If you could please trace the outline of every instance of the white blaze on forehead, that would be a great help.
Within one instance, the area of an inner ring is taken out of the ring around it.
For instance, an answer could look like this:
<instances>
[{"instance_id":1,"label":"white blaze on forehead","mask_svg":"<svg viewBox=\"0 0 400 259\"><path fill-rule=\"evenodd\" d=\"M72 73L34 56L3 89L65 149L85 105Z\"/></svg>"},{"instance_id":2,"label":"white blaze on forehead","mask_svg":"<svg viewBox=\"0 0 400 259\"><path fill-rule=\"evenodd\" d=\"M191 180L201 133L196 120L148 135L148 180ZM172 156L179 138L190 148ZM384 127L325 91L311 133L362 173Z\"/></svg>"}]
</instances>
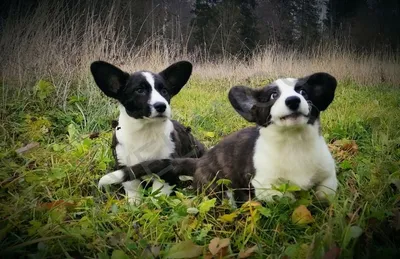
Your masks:
<instances>
[{"instance_id":1,"label":"white blaze on forehead","mask_svg":"<svg viewBox=\"0 0 400 259\"><path fill-rule=\"evenodd\" d=\"M148 72L142 72L142 74L151 87L151 91L149 100L148 101L151 110L151 114L150 117L153 117L158 115L159 114L155 109L153 105L156 103L164 103L166 106L166 110L162 114L170 118L171 114L171 110L170 106L167 101L158 91L155 87L155 81L156 79L152 73Z\"/></svg>"},{"instance_id":2,"label":"white blaze on forehead","mask_svg":"<svg viewBox=\"0 0 400 259\"><path fill-rule=\"evenodd\" d=\"M142 72L142 74L145 78L149 84L152 88L152 90L154 90L155 82L154 78L152 74L148 72Z\"/></svg>"},{"instance_id":3,"label":"white blaze on forehead","mask_svg":"<svg viewBox=\"0 0 400 259\"><path fill-rule=\"evenodd\" d=\"M142 74L151 87L151 96L148 103L151 105L153 105L158 102L161 102L167 105L168 105L166 100L155 88L155 79L153 75L151 73L147 72L142 72Z\"/></svg>"},{"instance_id":4,"label":"white blaze on forehead","mask_svg":"<svg viewBox=\"0 0 400 259\"><path fill-rule=\"evenodd\" d=\"M283 78L275 81L275 83L279 88L282 91L289 89L287 88L294 89L295 86L298 80L299 79L293 78Z\"/></svg>"}]
</instances>

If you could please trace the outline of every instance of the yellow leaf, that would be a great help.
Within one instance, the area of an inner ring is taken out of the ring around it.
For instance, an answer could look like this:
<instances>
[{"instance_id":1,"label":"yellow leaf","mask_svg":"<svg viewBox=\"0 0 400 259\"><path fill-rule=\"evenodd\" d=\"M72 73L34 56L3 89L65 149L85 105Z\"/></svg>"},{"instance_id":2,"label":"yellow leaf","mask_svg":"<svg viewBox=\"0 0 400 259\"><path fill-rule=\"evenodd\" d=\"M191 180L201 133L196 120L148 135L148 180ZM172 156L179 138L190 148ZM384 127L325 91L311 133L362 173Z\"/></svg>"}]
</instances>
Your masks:
<instances>
[{"instance_id":1,"label":"yellow leaf","mask_svg":"<svg viewBox=\"0 0 400 259\"><path fill-rule=\"evenodd\" d=\"M314 219L309 211L306 206L302 205L298 206L293 212L292 217L292 222L299 225L306 224L308 224L314 222Z\"/></svg>"},{"instance_id":2,"label":"yellow leaf","mask_svg":"<svg viewBox=\"0 0 400 259\"><path fill-rule=\"evenodd\" d=\"M232 223L237 216L238 216L239 212L232 212L234 213L226 214L225 214L219 217L218 220L222 222L225 222Z\"/></svg>"},{"instance_id":3,"label":"yellow leaf","mask_svg":"<svg viewBox=\"0 0 400 259\"><path fill-rule=\"evenodd\" d=\"M215 133L213 132L206 132L205 135L206 137L213 138L215 137Z\"/></svg>"},{"instance_id":4,"label":"yellow leaf","mask_svg":"<svg viewBox=\"0 0 400 259\"><path fill-rule=\"evenodd\" d=\"M241 207L244 209L251 207L255 208L254 207L262 206L260 202L251 200L252 201L248 201L244 203Z\"/></svg>"},{"instance_id":5,"label":"yellow leaf","mask_svg":"<svg viewBox=\"0 0 400 259\"><path fill-rule=\"evenodd\" d=\"M189 228L192 229L193 229L197 228L198 224L198 221L195 217L189 225Z\"/></svg>"}]
</instances>

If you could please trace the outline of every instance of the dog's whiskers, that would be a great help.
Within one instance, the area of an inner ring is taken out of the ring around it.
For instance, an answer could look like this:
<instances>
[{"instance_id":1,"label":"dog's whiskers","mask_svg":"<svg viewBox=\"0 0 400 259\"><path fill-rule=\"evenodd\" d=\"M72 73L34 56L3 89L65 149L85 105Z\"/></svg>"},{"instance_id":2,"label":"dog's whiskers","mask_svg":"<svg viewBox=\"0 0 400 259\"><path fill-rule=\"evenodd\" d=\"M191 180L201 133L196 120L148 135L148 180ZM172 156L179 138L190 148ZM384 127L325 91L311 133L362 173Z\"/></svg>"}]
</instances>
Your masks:
<instances>
[{"instance_id":1,"label":"dog's whiskers","mask_svg":"<svg viewBox=\"0 0 400 259\"><path fill-rule=\"evenodd\" d=\"M309 109L310 113L313 107L319 112L320 112L320 111L317 106L315 106L309 99L307 102L309 105Z\"/></svg>"}]
</instances>

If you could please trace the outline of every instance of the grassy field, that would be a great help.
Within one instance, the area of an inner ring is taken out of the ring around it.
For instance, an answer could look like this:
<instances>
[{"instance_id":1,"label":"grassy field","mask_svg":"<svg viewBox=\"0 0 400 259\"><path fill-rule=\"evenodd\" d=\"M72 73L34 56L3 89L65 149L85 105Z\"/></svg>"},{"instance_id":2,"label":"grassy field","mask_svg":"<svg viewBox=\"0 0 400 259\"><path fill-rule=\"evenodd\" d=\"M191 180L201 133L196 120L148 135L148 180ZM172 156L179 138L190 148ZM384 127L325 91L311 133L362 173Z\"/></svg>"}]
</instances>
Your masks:
<instances>
[{"instance_id":1,"label":"grassy field","mask_svg":"<svg viewBox=\"0 0 400 259\"><path fill-rule=\"evenodd\" d=\"M13 92L5 82L1 88L0 164L0 250L3 257L28 255L32 258L133 258L182 258L191 257L218 258L222 257L287 258L336 258L339 253L341 258L392 258L399 255L400 231L400 130L400 89L389 85L360 85L350 80L340 80L336 98L328 110L322 114L323 132L336 159L340 184L337 197L329 207L314 203L312 192L299 192L300 199L293 203L283 198L274 204L263 205L253 202L235 210L226 203L218 205L213 200L203 196L196 196L193 190L179 190L175 196L157 198L147 195L143 204L137 207L131 206L112 192L103 193L96 189L96 182L113 164L110 147L111 141L111 122L118 114L116 103L102 96L90 78L70 88L65 103L56 101L61 89L44 80L38 81L31 87ZM194 134L209 147L218 142L223 136L250 125L235 112L227 100L227 90L236 83L259 87L274 79L258 77L243 79L212 80L194 76L172 103L174 118L191 127ZM32 148L28 150L18 149L32 143ZM297 213L305 217L299 223ZM290 191L296 190L282 186Z\"/></svg>"}]
</instances>

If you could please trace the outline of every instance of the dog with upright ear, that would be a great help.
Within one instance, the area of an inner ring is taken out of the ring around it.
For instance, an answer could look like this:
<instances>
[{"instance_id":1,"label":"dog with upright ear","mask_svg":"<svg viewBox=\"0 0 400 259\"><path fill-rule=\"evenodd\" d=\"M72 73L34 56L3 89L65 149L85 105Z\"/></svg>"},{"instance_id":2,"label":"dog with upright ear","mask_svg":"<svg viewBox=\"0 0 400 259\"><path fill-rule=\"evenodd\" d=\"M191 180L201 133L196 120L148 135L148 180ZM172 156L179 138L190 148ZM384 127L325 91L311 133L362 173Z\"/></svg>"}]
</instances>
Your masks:
<instances>
[{"instance_id":1,"label":"dog with upright ear","mask_svg":"<svg viewBox=\"0 0 400 259\"><path fill-rule=\"evenodd\" d=\"M321 111L325 111L334 99L335 95L335 91L337 86L337 80L331 75L327 73L319 72L320 73L315 73L311 75L300 79L298 83L303 88L308 92L309 99L318 110Z\"/></svg>"},{"instance_id":2,"label":"dog with upright ear","mask_svg":"<svg viewBox=\"0 0 400 259\"><path fill-rule=\"evenodd\" d=\"M152 159L165 159L175 157L189 157L196 158L202 156L205 151L204 145L199 142L184 125L175 120L171 119L172 115L170 104L172 98L177 95L188 81L192 72L192 64L187 61L179 61L172 64L158 73L143 70L132 73L128 73L117 67L104 61L96 61L91 64L90 69L96 84L106 96L118 100L120 113L117 126L114 130L112 145L117 170L106 175L100 179L99 186L107 184L122 184L130 202L135 203L141 200L140 192L142 185L140 180L129 180L124 178L119 170ZM153 179L153 192L160 188L161 193L169 195L172 191L172 185L180 185L179 178L169 177L165 184Z\"/></svg>"},{"instance_id":3,"label":"dog with upright ear","mask_svg":"<svg viewBox=\"0 0 400 259\"><path fill-rule=\"evenodd\" d=\"M183 86L186 84L190 77L192 73L192 65L190 62L184 61L180 61L173 64L162 71L159 74L165 81L169 90L170 90L171 95L174 96L179 93Z\"/></svg>"},{"instance_id":4,"label":"dog with upright ear","mask_svg":"<svg viewBox=\"0 0 400 259\"><path fill-rule=\"evenodd\" d=\"M280 117L277 115L287 115L292 112L286 103L291 100L285 100L280 96L290 92L279 89L278 84L285 85L292 85L296 96L290 97L294 101L293 105L300 104L300 110L305 117L308 117L310 122L319 117L320 112L326 110L334 98L337 82L334 77L327 73L318 72L299 79L291 78L286 78L277 80L267 87L256 89L245 86L235 86L230 89L228 96L229 101L238 114L248 121L253 122L261 126L267 126L273 122L280 123ZM311 113L307 112L311 109Z\"/></svg>"},{"instance_id":5,"label":"dog with upright ear","mask_svg":"<svg viewBox=\"0 0 400 259\"><path fill-rule=\"evenodd\" d=\"M317 198L322 199L329 198L335 194L338 184L336 177L335 162L320 131L320 112L326 110L333 101L337 82L334 77L326 73L316 73L302 78L281 78L264 87L256 89L245 86L235 86L229 91L228 98L234 109L246 120L257 125L234 132L227 136L219 143L209 150L200 159L186 158L154 160L132 166L120 172L126 179L140 178L148 172L154 173L167 171L166 175L176 177L182 174L189 174L195 171L193 184L195 189L200 190L206 187L208 192L228 197L234 197L236 202L241 203L253 198L268 201L273 201L275 196L291 195L283 193L273 188L284 183L295 185L304 190L315 189ZM225 193L220 186L212 182L221 179L229 179L233 190L231 194Z\"/></svg>"},{"instance_id":6,"label":"dog with upright ear","mask_svg":"<svg viewBox=\"0 0 400 259\"><path fill-rule=\"evenodd\" d=\"M230 89L230 90L228 94L228 98L231 104L238 113L249 122L255 122L256 120L254 115L254 109L253 109L258 103L256 96L257 95L255 90L245 86L235 86Z\"/></svg>"},{"instance_id":7,"label":"dog with upright ear","mask_svg":"<svg viewBox=\"0 0 400 259\"><path fill-rule=\"evenodd\" d=\"M99 88L108 96L115 99L119 99L119 94L123 94L123 90L127 85L129 79L130 81L130 74L111 64L107 62L103 61L96 61L91 64L90 69L94 79ZM158 75L163 79L165 86L169 91L169 95L172 97L179 93L179 92L188 81L192 73L193 68L191 63L187 61L180 61L173 64L161 71Z\"/></svg>"},{"instance_id":8,"label":"dog with upright ear","mask_svg":"<svg viewBox=\"0 0 400 259\"><path fill-rule=\"evenodd\" d=\"M91 64L90 69L96 84L102 91L106 95L111 98L118 99L118 94L122 88L126 85L129 78L129 73L123 71L117 67L109 63L102 61L96 61Z\"/></svg>"}]
</instances>

